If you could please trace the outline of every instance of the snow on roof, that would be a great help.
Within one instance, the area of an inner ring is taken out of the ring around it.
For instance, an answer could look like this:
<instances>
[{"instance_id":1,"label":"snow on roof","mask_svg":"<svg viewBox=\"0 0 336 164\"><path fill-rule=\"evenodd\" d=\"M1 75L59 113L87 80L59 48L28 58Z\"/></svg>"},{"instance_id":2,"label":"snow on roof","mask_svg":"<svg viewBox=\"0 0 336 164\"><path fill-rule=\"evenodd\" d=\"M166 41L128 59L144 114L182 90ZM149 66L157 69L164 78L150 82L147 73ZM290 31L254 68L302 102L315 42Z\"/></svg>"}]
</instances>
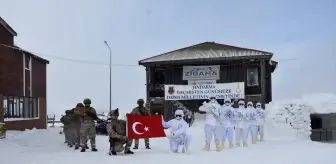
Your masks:
<instances>
[{"instance_id":1,"label":"snow on roof","mask_svg":"<svg viewBox=\"0 0 336 164\"><path fill-rule=\"evenodd\" d=\"M169 52L165 53L159 55L144 59L139 61L139 64L170 61L192 60L201 59L223 58L227 58L250 57L260 57L267 56L272 57L273 53L263 51L246 48L239 47L228 45L221 44L213 42L206 42L183 48Z\"/></svg>"},{"instance_id":2,"label":"snow on roof","mask_svg":"<svg viewBox=\"0 0 336 164\"><path fill-rule=\"evenodd\" d=\"M336 113L336 95L331 93L316 93L314 94L307 94L302 96L301 98L288 100L274 101L268 104L267 106L272 109L274 109L284 105L287 104L293 103L294 104L302 104L311 106L313 111L311 113L322 114Z\"/></svg>"}]
</instances>

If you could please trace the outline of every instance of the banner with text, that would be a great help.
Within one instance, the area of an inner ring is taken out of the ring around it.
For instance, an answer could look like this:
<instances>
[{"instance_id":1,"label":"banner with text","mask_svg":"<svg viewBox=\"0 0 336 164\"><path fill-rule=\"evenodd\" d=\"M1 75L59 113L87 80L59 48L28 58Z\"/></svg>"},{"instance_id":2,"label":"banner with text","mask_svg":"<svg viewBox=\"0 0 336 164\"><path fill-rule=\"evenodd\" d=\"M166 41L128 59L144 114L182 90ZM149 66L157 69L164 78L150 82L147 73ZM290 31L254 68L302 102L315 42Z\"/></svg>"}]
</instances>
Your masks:
<instances>
[{"instance_id":1,"label":"banner with text","mask_svg":"<svg viewBox=\"0 0 336 164\"><path fill-rule=\"evenodd\" d=\"M227 98L234 99L244 99L245 97L244 82L238 82L234 83L223 83L215 84L193 85L165 85L165 100L190 100L205 99L209 99L211 95L212 96L216 96L217 99L223 99Z\"/></svg>"}]
</instances>

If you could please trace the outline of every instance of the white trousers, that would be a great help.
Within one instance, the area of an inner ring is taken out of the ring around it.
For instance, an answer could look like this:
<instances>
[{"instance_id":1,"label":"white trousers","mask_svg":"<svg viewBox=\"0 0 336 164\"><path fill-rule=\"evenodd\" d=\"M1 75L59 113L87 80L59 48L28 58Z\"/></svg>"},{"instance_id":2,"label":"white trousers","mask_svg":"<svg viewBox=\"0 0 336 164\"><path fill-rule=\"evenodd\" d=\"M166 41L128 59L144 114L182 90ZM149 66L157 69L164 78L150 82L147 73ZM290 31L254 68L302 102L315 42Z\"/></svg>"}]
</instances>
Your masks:
<instances>
[{"instance_id":1,"label":"white trousers","mask_svg":"<svg viewBox=\"0 0 336 164\"><path fill-rule=\"evenodd\" d=\"M258 130L257 125L253 124L254 125L249 125L249 133L251 137L251 139L258 137L257 136L257 134Z\"/></svg>"},{"instance_id":2,"label":"white trousers","mask_svg":"<svg viewBox=\"0 0 336 164\"><path fill-rule=\"evenodd\" d=\"M219 140L222 142L225 142L227 138L229 142L232 142L233 140L234 127L220 126L216 126L216 134L220 135L219 136Z\"/></svg>"},{"instance_id":3,"label":"white trousers","mask_svg":"<svg viewBox=\"0 0 336 164\"><path fill-rule=\"evenodd\" d=\"M257 135L259 135L261 137L265 136L264 135L264 125L257 125Z\"/></svg>"},{"instance_id":4,"label":"white trousers","mask_svg":"<svg viewBox=\"0 0 336 164\"><path fill-rule=\"evenodd\" d=\"M191 138L191 136L189 135L184 135L186 136L181 136L181 138L169 138L169 142L171 151L175 153L177 153L179 149L179 146L183 146L187 148L185 149L188 149L190 144Z\"/></svg>"},{"instance_id":5,"label":"white trousers","mask_svg":"<svg viewBox=\"0 0 336 164\"><path fill-rule=\"evenodd\" d=\"M249 128L248 126L236 126L235 130L236 142L237 143L242 143L240 142L246 143L247 141L248 136Z\"/></svg>"},{"instance_id":6,"label":"white trousers","mask_svg":"<svg viewBox=\"0 0 336 164\"><path fill-rule=\"evenodd\" d=\"M216 131L216 126L212 125L205 124L204 128L205 138L206 143L209 143L210 144L212 140L213 137L215 140L215 142L219 142L221 138L220 139L220 135L219 131Z\"/></svg>"}]
</instances>

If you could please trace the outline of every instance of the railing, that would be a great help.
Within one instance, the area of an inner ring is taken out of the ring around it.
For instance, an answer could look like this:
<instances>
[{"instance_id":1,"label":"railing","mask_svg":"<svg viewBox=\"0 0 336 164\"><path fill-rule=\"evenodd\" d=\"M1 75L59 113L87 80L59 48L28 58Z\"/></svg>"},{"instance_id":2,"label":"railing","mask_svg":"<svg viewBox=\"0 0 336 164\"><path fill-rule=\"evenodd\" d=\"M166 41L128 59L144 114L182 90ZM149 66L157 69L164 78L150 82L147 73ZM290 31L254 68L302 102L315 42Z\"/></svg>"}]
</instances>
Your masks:
<instances>
[{"instance_id":1,"label":"railing","mask_svg":"<svg viewBox=\"0 0 336 164\"><path fill-rule=\"evenodd\" d=\"M312 141L330 142L335 142L336 140L336 129L315 129L311 130L312 132L312 133L310 137Z\"/></svg>"},{"instance_id":2,"label":"railing","mask_svg":"<svg viewBox=\"0 0 336 164\"><path fill-rule=\"evenodd\" d=\"M39 116L38 98L36 97L13 96L4 96L3 99L4 119L9 119L28 118L26 119L33 118L38 118Z\"/></svg>"}]
</instances>

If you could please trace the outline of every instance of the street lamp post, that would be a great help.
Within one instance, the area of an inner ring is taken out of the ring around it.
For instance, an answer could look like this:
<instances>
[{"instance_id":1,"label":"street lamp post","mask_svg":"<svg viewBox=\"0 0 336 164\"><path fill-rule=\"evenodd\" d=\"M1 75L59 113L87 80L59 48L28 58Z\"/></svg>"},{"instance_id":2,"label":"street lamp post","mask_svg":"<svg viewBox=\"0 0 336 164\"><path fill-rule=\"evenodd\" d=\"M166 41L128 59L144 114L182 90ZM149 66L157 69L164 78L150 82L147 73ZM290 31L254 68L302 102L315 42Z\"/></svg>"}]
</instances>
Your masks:
<instances>
[{"instance_id":1,"label":"street lamp post","mask_svg":"<svg viewBox=\"0 0 336 164\"><path fill-rule=\"evenodd\" d=\"M109 110L111 113L112 107L112 75L111 77L112 73L112 51L108 43L106 42L108 41L104 41L105 44L109 50L110 54L109 55L109 79L110 77L109 82Z\"/></svg>"}]
</instances>

